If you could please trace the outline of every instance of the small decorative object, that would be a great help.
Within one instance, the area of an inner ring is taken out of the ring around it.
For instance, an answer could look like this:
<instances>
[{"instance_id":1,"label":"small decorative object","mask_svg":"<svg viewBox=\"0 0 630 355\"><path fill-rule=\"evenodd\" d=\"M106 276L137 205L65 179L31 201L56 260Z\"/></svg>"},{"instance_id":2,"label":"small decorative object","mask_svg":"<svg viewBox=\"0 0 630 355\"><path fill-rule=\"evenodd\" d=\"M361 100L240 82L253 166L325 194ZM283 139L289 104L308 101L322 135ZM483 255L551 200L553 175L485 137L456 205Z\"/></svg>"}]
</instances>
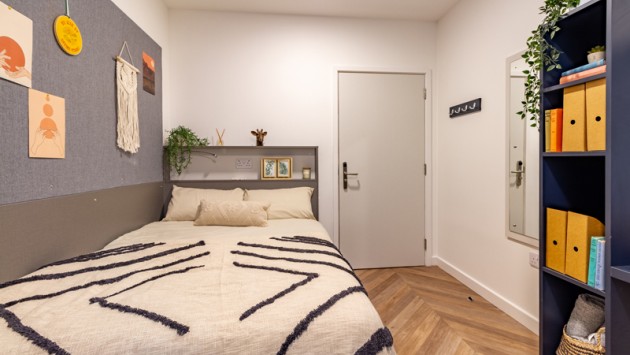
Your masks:
<instances>
[{"instance_id":1,"label":"small decorative object","mask_svg":"<svg viewBox=\"0 0 630 355\"><path fill-rule=\"evenodd\" d=\"M65 158L65 102L64 98L58 97L42 92L33 89L29 89L29 157L34 158L54 158L61 159Z\"/></svg>"},{"instance_id":2,"label":"small decorative object","mask_svg":"<svg viewBox=\"0 0 630 355\"><path fill-rule=\"evenodd\" d=\"M479 98L474 100L454 106L450 107L449 112L449 117L454 118L462 115L471 113L476 112L481 110L481 98Z\"/></svg>"},{"instance_id":3,"label":"small decorative object","mask_svg":"<svg viewBox=\"0 0 630 355\"><path fill-rule=\"evenodd\" d=\"M155 95L155 62L152 57L146 53L144 51L142 55L143 59L143 90L151 94Z\"/></svg>"},{"instance_id":4,"label":"small decorative object","mask_svg":"<svg viewBox=\"0 0 630 355\"><path fill-rule=\"evenodd\" d=\"M130 53L128 44L125 40L119 54L116 58L115 56L116 64L117 96L117 111L118 115L117 132L117 146L124 151L130 153L137 153L140 146L140 138L138 114L137 78L139 71L133 63L133 59ZM125 47L130 58L131 64L122 58Z\"/></svg>"},{"instance_id":5,"label":"small decorative object","mask_svg":"<svg viewBox=\"0 0 630 355\"><path fill-rule=\"evenodd\" d=\"M263 158L261 162L261 178L264 179L275 179L277 176L277 160L274 158Z\"/></svg>"},{"instance_id":6,"label":"small decorative object","mask_svg":"<svg viewBox=\"0 0 630 355\"><path fill-rule=\"evenodd\" d=\"M224 128L220 134L218 130L219 129L215 129L216 132L218 137L217 146L223 146L224 144L223 138L225 131L225 129Z\"/></svg>"},{"instance_id":7,"label":"small decorative object","mask_svg":"<svg viewBox=\"0 0 630 355\"><path fill-rule=\"evenodd\" d=\"M311 168L307 167L304 167L302 170L302 175L303 179L307 179L305 180L311 179Z\"/></svg>"},{"instance_id":8,"label":"small decorative object","mask_svg":"<svg viewBox=\"0 0 630 355\"><path fill-rule=\"evenodd\" d=\"M30 88L32 84L31 74L32 68L33 38L33 21L11 7L1 2L0 3L0 78L5 79Z\"/></svg>"},{"instance_id":9,"label":"small decorative object","mask_svg":"<svg viewBox=\"0 0 630 355\"><path fill-rule=\"evenodd\" d=\"M599 61L597 60L605 59L605 46L595 46L588 51L587 58L588 63L591 63Z\"/></svg>"},{"instance_id":10,"label":"small decorative object","mask_svg":"<svg viewBox=\"0 0 630 355\"><path fill-rule=\"evenodd\" d=\"M255 131L251 131L251 134L255 136L256 136L256 146L263 146L264 144L264 138L267 134L267 132L262 129L258 129Z\"/></svg>"},{"instance_id":11,"label":"small decorative object","mask_svg":"<svg viewBox=\"0 0 630 355\"><path fill-rule=\"evenodd\" d=\"M277 178L288 179L292 178L292 158L278 158L277 161Z\"/></svg>"},{"instance_id":12,"label":"small decorative object","mask_svg":"<svg viewBox=\"0 0 630 355\"><path fill-rule=\"evenodd\" d=\"M166 152L167 157L170 167L175 169L180 176L182 170L186 168L190 162L192 149L195 147L204 146L208 145L208 138L199 138L193 131L186 127L182 126L178 126L178 127L170 131L167 139Z\"/></svg>"},{"instance_id":13,"label":"small decorative object","mask_svg":"<svg viewBox=\"0 0 630 355\"><path fill-rule=\"evenodd\" d=\"M66 15L61 15L56 18L53 26L54 34L59 46L66 54L75 56L81 53L83 43L81 33L76 23L70 18L70 14L68 0L66 0Z\"/></svg>"}]
</instances>

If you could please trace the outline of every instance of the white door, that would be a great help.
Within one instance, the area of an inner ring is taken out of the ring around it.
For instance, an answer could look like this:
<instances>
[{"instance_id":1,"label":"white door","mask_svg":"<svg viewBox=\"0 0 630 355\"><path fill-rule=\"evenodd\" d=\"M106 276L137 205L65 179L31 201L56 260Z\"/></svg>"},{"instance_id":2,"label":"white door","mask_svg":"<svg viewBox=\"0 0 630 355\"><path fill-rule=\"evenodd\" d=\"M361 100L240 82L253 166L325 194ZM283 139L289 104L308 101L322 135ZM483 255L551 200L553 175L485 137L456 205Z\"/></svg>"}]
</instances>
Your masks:
<instances>
[{"instance_id":1,"label":"white door","mask_svg":"<svg viewBox=\"0 0 630 355\"><path fill-rule=\"evenodd\" d=\"M340 72L338 77L339 141L339 209L340 247L342 252L354 268L368 268L424 265L424 179L424 149L425 143L424 116L425 106L424 91L425 76L420 74L370 73Z\"/></svg>"}]
</instances>

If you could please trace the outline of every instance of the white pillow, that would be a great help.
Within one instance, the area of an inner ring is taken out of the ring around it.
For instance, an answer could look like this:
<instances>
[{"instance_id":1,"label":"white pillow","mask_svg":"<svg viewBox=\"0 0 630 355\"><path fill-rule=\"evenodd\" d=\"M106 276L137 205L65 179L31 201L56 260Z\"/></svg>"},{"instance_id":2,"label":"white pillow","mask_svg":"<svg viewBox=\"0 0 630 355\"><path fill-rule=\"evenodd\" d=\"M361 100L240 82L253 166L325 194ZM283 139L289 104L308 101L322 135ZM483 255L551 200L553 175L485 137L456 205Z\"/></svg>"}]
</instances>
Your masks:
<instances>
[{"instance_id":1,"label":"white pillow","mask_svg":"<svg viewBox=\"0 0 630 355\"><path fill-rule=\"evenodd\" d=\"M243 201L244 190L240 188L229 190L207 189L185 188L173 185L172 195L164 221L192 221L196 219L201 200L214 201Z\"/></svg>"},{"instance_id":2,"label":"white pillow","mask_svg":"<svg viewBox=\"0 0 630 355\"><path fill-rule=\"evenodd\" d=\"M227 226L267 226L267 210L270 206L270 202L246 201L210 201L202 200L199 207L199 214L194 223L195 226L210 226L214 225Z\"/></svg>"},{"instance_id":3,"label":"white pillow","mask_svg":"<svg viewBox=\"0 0 630 355\"><path fill-rule=\"evenodd\" d=\"M311 206L311 197L314 189L310 187L297 187L299 188L276 189L245 190L244 200L249 201L263 201L272 203L267 211L268 219L286 219L290 218L311 219L315 219Z\"/></svg>"}]
</instances>

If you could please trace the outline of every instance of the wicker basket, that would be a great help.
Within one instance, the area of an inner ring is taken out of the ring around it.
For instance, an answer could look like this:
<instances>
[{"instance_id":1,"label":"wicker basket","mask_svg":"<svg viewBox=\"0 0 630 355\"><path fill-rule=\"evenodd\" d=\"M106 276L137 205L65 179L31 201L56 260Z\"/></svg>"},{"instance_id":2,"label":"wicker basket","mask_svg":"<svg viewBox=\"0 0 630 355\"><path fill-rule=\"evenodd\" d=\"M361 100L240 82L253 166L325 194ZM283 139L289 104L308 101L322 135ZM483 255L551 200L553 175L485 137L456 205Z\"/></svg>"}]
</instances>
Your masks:
<instances>
[{"instance_id":1,"label":"wicker basket","mask_svg":"<svg viewBox=\"0 0 630 355\"><path fill-rule=\"evenodd\" d=\"M596 338L598 343L596 344L587 343L571 337L566 332L566 324L563 328L563 335L559 346L556 351L556 355L596 355L605 354L606 352L604 345L602 342L602 334L605 333L605 328L601 327L597 332Z\"/></svg>"}]
</instances>

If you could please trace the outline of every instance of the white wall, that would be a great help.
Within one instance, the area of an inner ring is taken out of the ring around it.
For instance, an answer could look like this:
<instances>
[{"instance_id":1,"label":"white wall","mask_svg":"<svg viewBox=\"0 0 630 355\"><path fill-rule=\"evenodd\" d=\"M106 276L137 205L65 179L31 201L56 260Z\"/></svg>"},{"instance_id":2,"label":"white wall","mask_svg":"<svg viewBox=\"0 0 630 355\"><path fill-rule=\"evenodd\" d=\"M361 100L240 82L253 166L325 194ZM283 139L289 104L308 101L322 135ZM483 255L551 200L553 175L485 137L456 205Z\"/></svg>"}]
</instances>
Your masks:
<instances>
[{"instance_id":1,"label":"white wall","mask_svg":"<svg viewBox=\"0 0 630 355\"><path fill-rule=\"evenodd\" d=\"M163 126L168 128L167 124L171 118L165 114L168 110L170 101L165 89L169 85L168 70L169 55L168 42L168 9L162 1L152 0L111 0L116 5L154 40L162 49L162 75L163 97Z\"/></svg>"},{"instance_id":2,"label":"white wall","mask_svg":"<svg viewBox=\"0 0 630 355\"><path fill-rule=\"evenodd\" d=\"M164 94L171 99L171 127L186 125L203 136L216 137L215 128L226 130L224 140L226 145L255 145L255 138L249 131L259 128L267 130L266 145L314 145L320 147L320 219L330 234L334 236L334 191L336 179L335 135L335 68L378 68L416 70L433 69L435 61L435 23L294 16L266 15L171 10L169 14L169 41L171 57L170 75L171 81ZM386 145L386 141L373 143Z\"/></svg>"},{"instance_id":3,"label":"white wall","mask_svg":"<svg viewBox=\"0 0 630 355\"><path fill-rule=\"evenodd\" d=\"M526 38L541 20L538 9L542 1L462 0L438 23L437 42L438 54L436 135L434 148L435 174L434 178L436 213L434 228L436 262L441 266L532 330L538 333L538 270L528 266L528 253L534 249L507 239L505 221L506 127L506 58L524 49ZM452 119L448 118L448 107L482 97L482 111Z\"/></svg>"}]
</instances>

